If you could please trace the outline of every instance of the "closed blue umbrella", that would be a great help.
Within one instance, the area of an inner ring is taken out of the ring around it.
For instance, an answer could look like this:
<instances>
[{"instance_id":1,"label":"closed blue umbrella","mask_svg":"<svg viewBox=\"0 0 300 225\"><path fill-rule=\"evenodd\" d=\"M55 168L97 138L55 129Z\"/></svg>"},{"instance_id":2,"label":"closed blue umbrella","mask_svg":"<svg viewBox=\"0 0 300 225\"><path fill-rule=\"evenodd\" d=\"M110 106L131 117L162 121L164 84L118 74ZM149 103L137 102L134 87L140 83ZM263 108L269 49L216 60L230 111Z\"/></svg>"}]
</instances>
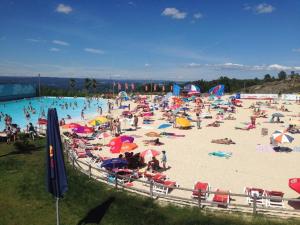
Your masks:
<instances>
[{"instance_id":1,"label":"closed blue umbrella","mask_svg":"<svg viewBox=\"0 0 300 225\"><path fill-rule=\"evenodd\" d=\"M157 128L159 129L163 129L173 126L170 124L162 124Z\"/></svg>"},{"instance_id":2,"label":"closed blue umbrella","mask_svg":"<svg viewBox=\"0 0 300 225\"><path fill-rule=\"evenodd\" d=\"M47 189L56 199L57 224L59 224L59 213L58 204L59 198L63 197L63 195L68 189L66 170L65 168L63 152L60 134L59 127L58 119L56 109L48 109L47 125L47 129L46 164L46 179Z\"/></svg>"},{"instance_id":3,"label":"closed blue umbrella","mask_svg":"<svg viewBox=\"0 0 300 225\"><path fill-rule=\"evenodd\" d=\"M115 158L112 159L104 160L101 165L101 167L107 168L110 169L117 168L121 168L127 165L128 163L125 159Z\"/></svg>"}]
</instances>

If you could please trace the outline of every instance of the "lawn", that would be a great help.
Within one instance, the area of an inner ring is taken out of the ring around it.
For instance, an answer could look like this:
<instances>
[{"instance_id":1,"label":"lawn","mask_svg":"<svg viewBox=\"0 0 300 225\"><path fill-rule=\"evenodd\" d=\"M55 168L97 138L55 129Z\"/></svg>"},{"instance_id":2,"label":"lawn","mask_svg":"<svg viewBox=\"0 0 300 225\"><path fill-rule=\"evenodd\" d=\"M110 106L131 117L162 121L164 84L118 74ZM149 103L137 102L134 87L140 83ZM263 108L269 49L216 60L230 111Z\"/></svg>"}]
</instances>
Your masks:
<instances>
[{"instance_id":1,"label":"lawn","mask_svg":"<svg viewBox=\"0 0 300 225\"><path fill-rule=\"evenodd\" d=\"M158 225L182 225L186 224L221 225L239 225L243 224L250 225L254 224L265 225L291 225L300 224L298 220L282 220L268 219L264 217L258 216L254 218L250 216L239 214L204 213L197 208L185 208L168 205L169 206L162 206L148 198L115 190L109 186L95 181L67 166L69 189L64 198L60 201L61 217L61 224L67 225L80 224L86 218L96 217L100 220L100 224L109 225L141 225L145 224ZM41 139L35 141L34 145L31 151L18 150L14 145L0 144L0 225L52 225L56 223L55 216L55 200L45 189L45 140Z\"/></svg>"}]
</instances>

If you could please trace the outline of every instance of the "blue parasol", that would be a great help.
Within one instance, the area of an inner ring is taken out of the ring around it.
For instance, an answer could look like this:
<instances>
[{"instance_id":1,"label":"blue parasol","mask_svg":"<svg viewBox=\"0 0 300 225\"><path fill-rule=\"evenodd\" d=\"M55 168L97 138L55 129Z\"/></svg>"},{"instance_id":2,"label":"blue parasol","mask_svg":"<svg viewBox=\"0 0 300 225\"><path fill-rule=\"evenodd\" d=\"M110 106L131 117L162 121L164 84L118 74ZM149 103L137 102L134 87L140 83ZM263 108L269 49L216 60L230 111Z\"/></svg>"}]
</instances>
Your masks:
<instances>
[{"instance_id":1,"label":"blue parasol","mask_svg":"<svg viewBox=\"0 0 300 225\"><path fill-rule=\"evenodd\" d=\"M103 167L109 169L117 168L121 168L127 165L128 163L125 159L115 158L112 159L104 160L101 165L101 167Z\"/></svg>"},{"instance_id":2,"label":"blue parasol","mask_svg":"<svg viewBox=\"0 0 300 225\"><path fill-rule=\"evenodd\" d=\"M59 198L63 197L63 195L68 189L66 170L65 168L63 152L60 134L57 113L56 109L50 109L50 107L48 111L47 126L47 133L46 166L46 179L47 189L56 199L56 208L57 224L59 224L59 213L58 204Z\"/></svg>"}]
</instances>

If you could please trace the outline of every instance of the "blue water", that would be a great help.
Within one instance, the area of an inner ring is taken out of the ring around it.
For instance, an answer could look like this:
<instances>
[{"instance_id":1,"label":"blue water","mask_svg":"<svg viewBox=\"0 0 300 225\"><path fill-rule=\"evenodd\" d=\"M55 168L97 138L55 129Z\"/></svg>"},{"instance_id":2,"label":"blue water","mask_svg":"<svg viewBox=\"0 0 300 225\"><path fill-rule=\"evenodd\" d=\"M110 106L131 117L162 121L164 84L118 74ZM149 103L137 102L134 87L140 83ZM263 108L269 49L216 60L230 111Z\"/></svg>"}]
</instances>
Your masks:
<instances>
[{"instance_id":1,"label":"blue water","mask_svg":"<svg viewBox=\"0 0 300 225\"><path fill-rule=\"evenodd\" d=\"M85 98L75 98L67 97L63 98L47 97L42 97L40 98L34 98L3 102L0 103L0 112L10 115L12 118L12 123L17 125L23 129L26 128L27 124L31 122L35 125L37 124L38 118L41 118L44 110L45 116L47 115L48 108L56 108L57 110L59 119L68 117L66 115L70 115L72 119L81 119L81 111L85 106L84 115L98 114L98 107L101 107L104 114L107 110L107 100L103 99L89 99L90 104L88 104L88 100ZM4 118L2 116L0 123L0 130L4 130L5 126ZM28 111L30 114L30 119L26 118L24 111ZM29 111L30 105L36 111L34 115L30 109ZM68 108L61 106L68 104ZM77 107L75 106L75 102L77 103ZM68 120L65 121L68 122Z\"/></svg>"}]
</instances>

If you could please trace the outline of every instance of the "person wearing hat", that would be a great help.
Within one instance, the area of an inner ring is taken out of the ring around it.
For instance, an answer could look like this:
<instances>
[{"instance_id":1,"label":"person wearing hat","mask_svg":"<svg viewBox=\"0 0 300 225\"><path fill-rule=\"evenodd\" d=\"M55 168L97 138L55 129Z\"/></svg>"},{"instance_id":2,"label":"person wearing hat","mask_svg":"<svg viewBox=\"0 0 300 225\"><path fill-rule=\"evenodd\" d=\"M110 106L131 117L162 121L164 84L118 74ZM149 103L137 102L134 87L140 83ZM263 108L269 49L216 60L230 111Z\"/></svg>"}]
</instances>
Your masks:
<instances>
[{"instance_id":1,"label":"person wearing hat","mask_svg":"<svg viewBox=\"0 0 300 225\"><path fill-rule=\"evenodd\" d=\"M167 160L166 151L162 151L162 156L161 161L163 165L163 168L166 169L166 164Z\"/></svg>"}]
</instances>

